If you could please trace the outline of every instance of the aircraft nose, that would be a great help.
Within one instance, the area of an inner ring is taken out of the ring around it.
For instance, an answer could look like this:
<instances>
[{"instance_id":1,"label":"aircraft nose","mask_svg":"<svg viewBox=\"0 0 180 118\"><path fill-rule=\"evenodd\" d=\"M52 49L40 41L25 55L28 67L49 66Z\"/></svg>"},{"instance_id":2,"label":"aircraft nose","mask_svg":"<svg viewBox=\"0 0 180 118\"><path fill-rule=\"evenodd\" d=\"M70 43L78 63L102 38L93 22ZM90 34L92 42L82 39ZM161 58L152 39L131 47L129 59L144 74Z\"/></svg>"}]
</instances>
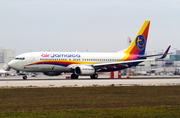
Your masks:
<instances>
[{"instance_id":1,"label":"aircraft nose","mask_svg":"<svg viewBox=\"0 0 180 118\"><path fill-rule=\"evenodd\" d=\"M9 67L13 68L15 66L15 62L13 60L9 62L8 65Z\"/></svg>"}]
</instances>

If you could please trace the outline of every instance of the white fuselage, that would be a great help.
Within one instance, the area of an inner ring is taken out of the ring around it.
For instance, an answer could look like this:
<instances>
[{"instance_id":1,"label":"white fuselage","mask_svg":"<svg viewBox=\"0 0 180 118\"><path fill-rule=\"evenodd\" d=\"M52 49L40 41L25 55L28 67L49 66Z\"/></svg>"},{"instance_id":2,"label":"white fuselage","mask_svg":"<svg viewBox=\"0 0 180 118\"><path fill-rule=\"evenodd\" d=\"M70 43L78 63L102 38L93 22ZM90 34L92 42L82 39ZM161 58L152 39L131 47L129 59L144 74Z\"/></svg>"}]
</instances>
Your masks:
<instances>
[{"instance_id":1,"label":"white fuselage","mask_svg":"<svg viewBox=\"0 0 180 118\"><path fill-rule=\"evenodd\" d=\"M19 71L32 72L70 72L73 65L82 65L80 64L87 65L102 63L105 63L121 61L126 61L122 58L126 55L123 53L98 53L80 52L33 52L29 53L26 53L16 56L15 59L9 62L8 65L12 68Z\"/></svg>"},{"instance_id":2,"label":"white fuselage","mask_svg":"<svg viewBox=\"0 0 180 118\"><path fill-rule=\"evenodd\" d=\"M8 74L9 72L10 71L0 70L0 74Z\"/></svg>"}]
</instances>

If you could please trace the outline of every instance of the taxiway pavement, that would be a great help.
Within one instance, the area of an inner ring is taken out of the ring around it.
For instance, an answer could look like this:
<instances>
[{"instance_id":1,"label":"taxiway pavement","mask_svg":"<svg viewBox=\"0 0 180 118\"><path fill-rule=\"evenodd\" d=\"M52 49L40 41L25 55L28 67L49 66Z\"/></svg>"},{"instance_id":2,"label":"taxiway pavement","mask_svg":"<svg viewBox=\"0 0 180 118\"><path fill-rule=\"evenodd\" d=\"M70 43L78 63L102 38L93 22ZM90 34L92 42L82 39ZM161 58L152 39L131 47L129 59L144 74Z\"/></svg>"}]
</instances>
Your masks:
<instances>
[{"instance_id":1,"label":"taxiway pavement","mask_svg":"<svg viewBox=\"0 0 180 118\"><path fill-rule=\"evenodd\" d=\"M172 85L179 85L180 83L180 77L167 77L169 78L164 77L158 78L159 77L149 78L132 78L112 79L104 78L96 79L82 78L75 80L71 79L59 78L48 77L40 78L29 78L26 80L24 80L20 77L1 77L0 80L0 87L73 87L92 86L107 86L111 85L116 86L136 86L134 85L146 86L150 85L151 86Z\"/></svg>"}]
</instances>

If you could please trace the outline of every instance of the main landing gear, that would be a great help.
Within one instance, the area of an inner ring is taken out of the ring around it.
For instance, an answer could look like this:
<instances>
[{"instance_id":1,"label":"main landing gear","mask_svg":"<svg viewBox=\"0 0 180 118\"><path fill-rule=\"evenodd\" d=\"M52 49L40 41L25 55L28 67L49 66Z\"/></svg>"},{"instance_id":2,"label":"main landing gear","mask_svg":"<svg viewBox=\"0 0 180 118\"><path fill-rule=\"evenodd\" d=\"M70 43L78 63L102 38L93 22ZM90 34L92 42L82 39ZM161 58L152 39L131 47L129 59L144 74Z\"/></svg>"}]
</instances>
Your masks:
<instances>
[{"instance_id":1,"label":"main landing gear","mask_svg":"<svg viewBox=\"0 0 180 118\"><path fill-rule=\"evenodd\" d=\"M90 78L93 79L97 79L98 78L98 74L94 73L96 74L91 75ZM79 76L75 74L72 74L71 77L71 79L78 79Z\"/></svg>"},{"instance_id":2,"label":"main landing gear","mask_svg":"<svg viewBox=\"0 0 180 118\"><path fill-rule=\"evenodd\" d=\"M90 75L91 79L97 79L98 78L98 74L97 73L93 74L91 77Z\"/></svg>"},{"instance_id":3,"label":"main landing gear","mask_svg":"<svg viewBox=\"0 0 180 118\"><path fill-rule=\"evenodd\" d=\"M78 75L74 74L72 74L71 77L71 79L78 79Z\"/></svg>"}]
</instances>

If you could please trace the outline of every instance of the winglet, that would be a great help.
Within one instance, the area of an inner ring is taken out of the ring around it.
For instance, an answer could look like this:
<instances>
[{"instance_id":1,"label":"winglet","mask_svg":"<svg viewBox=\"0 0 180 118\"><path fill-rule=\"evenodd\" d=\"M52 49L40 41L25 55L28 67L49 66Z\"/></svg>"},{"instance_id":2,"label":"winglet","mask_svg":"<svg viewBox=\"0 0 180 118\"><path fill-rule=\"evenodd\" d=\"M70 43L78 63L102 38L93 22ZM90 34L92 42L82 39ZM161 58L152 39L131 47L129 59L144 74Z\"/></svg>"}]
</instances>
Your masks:
<instances>
[{"instance_id":1,"label":"winglet","mask_svg":"<svg viewBox=\"0 0 180 118\"><path fill-rule=\"evenodd\" d=\"M156 60L159 59L164 59L166 57L171 46L172 45L170 45L165 52L162 57L156 59Z\"/></svg>"}]
</instances>

